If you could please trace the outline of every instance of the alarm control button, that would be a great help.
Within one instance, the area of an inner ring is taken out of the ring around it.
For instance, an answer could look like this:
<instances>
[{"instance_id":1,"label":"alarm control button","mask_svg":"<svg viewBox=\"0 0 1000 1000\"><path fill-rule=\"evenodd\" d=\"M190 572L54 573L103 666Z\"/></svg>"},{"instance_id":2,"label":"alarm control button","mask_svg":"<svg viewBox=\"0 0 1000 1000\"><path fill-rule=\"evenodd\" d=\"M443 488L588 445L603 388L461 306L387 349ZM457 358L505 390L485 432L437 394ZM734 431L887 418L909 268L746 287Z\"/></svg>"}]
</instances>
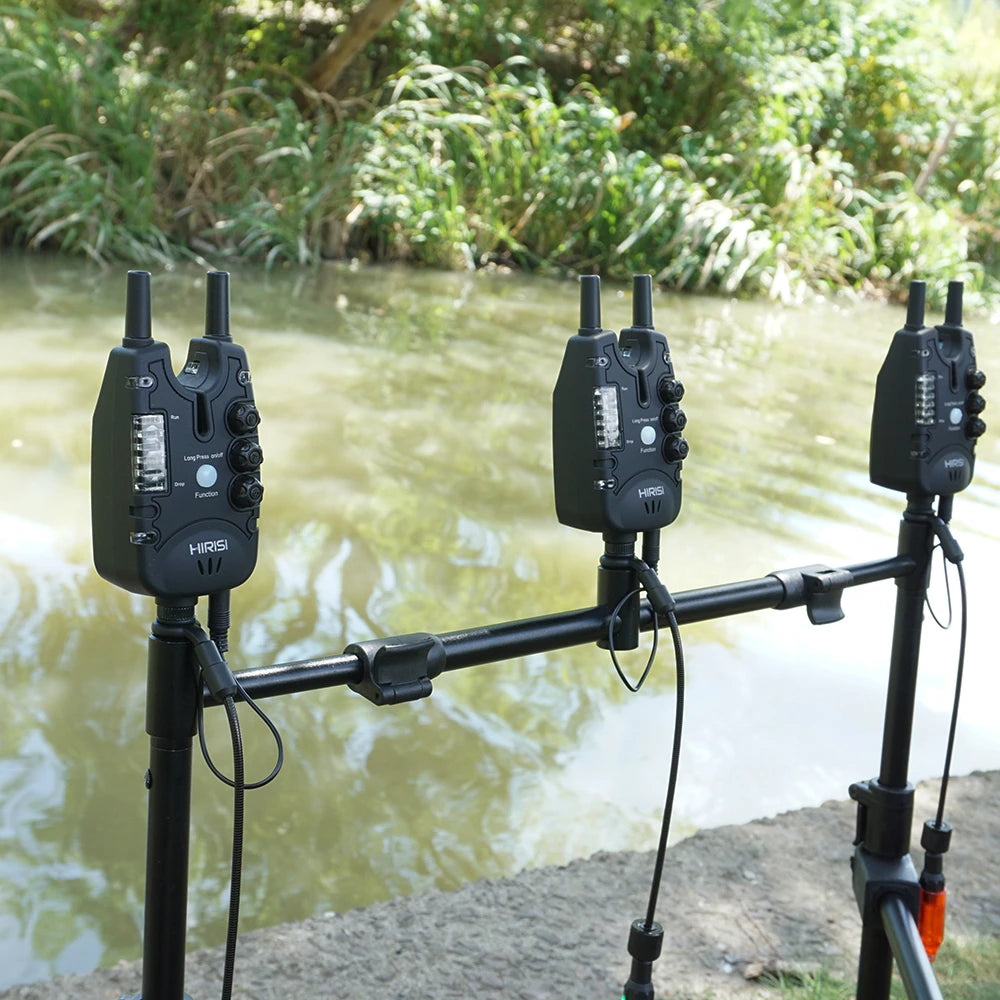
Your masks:
<instances>
[{"instance_id":1,"label":"alarm control button","mask_svg":"<svg viewBox=\"0 0 1000 1000\"><path fill-rule=\"evenodd\" d=\"M237 400L229 408L226 414L226 422L229 429L233 434L240 435L251 433L257 428L260 422L260 413L254 404L247 400Z\"/></svg>"},{"instance_id":2,"label":"alarm control button","mask_svg":"<svg viewBox=\"0 0 1000 1000\"><path fill-rule=\"evenodd\" d=\"M980 389L985 385L987 380L985 373L973 366L966 370L966 386L971 390L976 390Z\"/></svg>"},{"instance_id":3,"label":"alarm control button","mask_svg":"<svg viewBox=\"0 0 1000 1000\"><path fill-rule=\"evenodd\" d=\"M689 446L687 441L679 434L671 434L665 438L662 450L663 457L668 462L676 462L684 460L687 456L689 452Z\"/></svg>"}]
</instances>

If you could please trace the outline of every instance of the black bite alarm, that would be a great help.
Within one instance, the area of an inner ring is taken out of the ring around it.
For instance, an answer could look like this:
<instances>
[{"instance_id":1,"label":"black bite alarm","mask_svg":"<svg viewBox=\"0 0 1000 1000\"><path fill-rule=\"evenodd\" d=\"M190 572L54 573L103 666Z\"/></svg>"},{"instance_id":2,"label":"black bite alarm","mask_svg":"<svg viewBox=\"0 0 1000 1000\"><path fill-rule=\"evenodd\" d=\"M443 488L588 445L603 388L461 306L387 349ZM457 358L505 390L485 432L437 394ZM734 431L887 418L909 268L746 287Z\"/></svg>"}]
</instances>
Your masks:
<instances>
[{"instance_id":1,"label":"black bite alarm","mask_svg":"<svg viewBox=\"0 0 1000 1000\"><path fill-rule=\"evenodd\" d=\"M676 378L666 337L652 327L652 283L650 275L635 275L633 282L633 324L619 334L601 328L600 279L594 275L581 277L580 329L568 340L553 396L553 458L556 514L562 524L606 534L641 532L669 525L678 516L681 502L681 466L689 447L682 434L687 418L678 404L685 393L683 384Z\"/></svg>"},{"instance_id":2,"label":"black bite alarm","mask_svg":"<svg viewBox=\"0 0 1000 1000\"><path fill-rule=\"evenodd\" d=\"M167 345L151 338L150 273L128 272L125 335L120 346L111 350L93 419L91 472L92 534L95 567L103 578L131 592L192 604L197 597L237 587L251 575L257 559L259 506L264 492L258 476L263 457L257 433L260 416L254 402L249 366L243 349L232 341L229 328L229 275L225 272L208 273L205 337L192 339L182 371L175 376Z\"/></svg>"},{"instance_id":3,"label":"black bite alarm","mask_svg":"<svg viewBox=\"0 0 1000 1000\"><path fill-rule=\"evenodd\" d=\"M987 403L980 392L987 378L978 367L972 334L962 326L962 282L949 282L944 324L930 328L924 327L925 282L913 281L910 286L906 323L894 336L877 379L870 440L870 480L877 485L910 493L948 496L967 488L973 477L976 440L987 430L981 415Z\"/></svg>"}]
</instances>

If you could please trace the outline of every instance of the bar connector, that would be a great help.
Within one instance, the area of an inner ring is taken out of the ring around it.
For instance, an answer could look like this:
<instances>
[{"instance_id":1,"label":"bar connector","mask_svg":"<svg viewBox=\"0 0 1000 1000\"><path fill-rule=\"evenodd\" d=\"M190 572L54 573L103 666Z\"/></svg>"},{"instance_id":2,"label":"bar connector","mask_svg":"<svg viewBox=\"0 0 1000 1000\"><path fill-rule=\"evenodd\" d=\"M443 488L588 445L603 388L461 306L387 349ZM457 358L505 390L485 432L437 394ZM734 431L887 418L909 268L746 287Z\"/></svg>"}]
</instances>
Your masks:
<instances>
[{"instance_id":1,"label":"bar connector","mask_svg":"<svg viewBox=\"0 0 1000 1000\"><path fill-rule=\"evenodd\" d=\"M443 671L446 660L446 650L439 636L427 633L414 633L405 635L350 644L344 650L345 655L352 655L358 658L362 671L362 680L349 683L350 688L377 705L394 704L416 700L430 696L432 692L431 680Z\"/></svg>"},{"instance_id":2,"label":"bar connector","mask_svg":"<svg viewBox=\"0 0 1000 1000\"><path fill-rule=\"evenodd\" d=\"M842 591L853 582L853 576L848 570L831 568L824 565L811 565L804 567L780 571L768 574L781 582L785 592L784 600L775 607L780 610L805 605L810 622L816 626L841 621L845 616L841 606Z\"/></svg>"}]
</instances>

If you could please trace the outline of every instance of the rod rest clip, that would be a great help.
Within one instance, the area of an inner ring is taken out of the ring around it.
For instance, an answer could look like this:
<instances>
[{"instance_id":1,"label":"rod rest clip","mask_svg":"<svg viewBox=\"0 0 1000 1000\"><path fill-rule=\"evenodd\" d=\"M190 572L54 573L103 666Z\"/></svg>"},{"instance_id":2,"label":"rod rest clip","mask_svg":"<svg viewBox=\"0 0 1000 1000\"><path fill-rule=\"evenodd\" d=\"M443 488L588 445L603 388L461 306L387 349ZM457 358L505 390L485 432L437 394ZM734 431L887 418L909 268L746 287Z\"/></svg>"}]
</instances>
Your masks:
<instances>
[{"instance_id":1,"label":"rod rest clip","mask_svg":"<svg viewBox=\"0 0 1000 1000\"><path fill-rule=\"evenodd\" d=\"M769 576L776 578L784 587L784 598L775 607L779 610L805 605L810 622L816 626L840 621L845 617L841 604L843 590L853 582L853 574L845 569L834 569L821 564L773 572Z\"/></svg>"},{"instance_id":2,"label":"rod rest clip","mask_svg":"<svg viewBox=\"0 0 1000 1000\"><path fill-rule=\"evenodd\" d=\"M427 633L413 633L404 635L349 644L343 652L357 657L362 670L362 680L348 683L350 688L377 705L394 704L416 700L430 696L432 692L431 679L441 673L446 663L446 650L439 636Z\"/></svg>"}]
</instances>

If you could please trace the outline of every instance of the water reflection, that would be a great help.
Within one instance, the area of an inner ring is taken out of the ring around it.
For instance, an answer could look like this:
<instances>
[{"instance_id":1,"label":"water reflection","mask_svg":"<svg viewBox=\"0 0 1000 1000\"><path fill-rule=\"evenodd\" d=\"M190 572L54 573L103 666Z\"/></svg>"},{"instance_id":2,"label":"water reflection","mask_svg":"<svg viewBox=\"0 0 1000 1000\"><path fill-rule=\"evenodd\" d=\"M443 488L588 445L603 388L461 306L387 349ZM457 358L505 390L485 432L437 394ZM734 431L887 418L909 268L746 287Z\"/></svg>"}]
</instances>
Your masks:
<instances>
[{"instance_id":1,"label":"water reflection","mask_svg":"<svg viewBox=\"0 0 1000 1000\"><path fill-rule=\"evenodd\" d=\"M314 273L239 271L233 274L233 328L254 366L267 490L258 571L234 597L236 666L253 665L339 651L352 640L417 630L443 631L590 605L600 541L555 524L551 495L549 398L565 340L577 322L574 284L512 277L330 267ZM102 583L90 568L88 502L89 422L106 357L122 331L124 277L54 260L0 258L0 409L0 713L0 985L108 963L139 952L145 816L144 657L150 603ZM613 848L650 847L660 812L672 716L672 669L664 655L639 698L624 693L602 652L581 648L447 675L427 702L380 711L342 690L272 700L267 707L286 738L288 763L280 781L249 797L243 927L248 928ZM900 502L867 482L867 439L873 379L900 314L883 306L820 303L801 309L658 295L654 306L689 391L684 510L664 537L663 576L675 590L746 578L806 562L846 563L893 553ZM688 732L677 804L678 833L835 797L877 767L893 587L883 584L845 596L846 622L816 630L801 613L756 615L686 630L691 669ZM986 673L991 560L999 557L1000 449L992 434L981 441L975 486L955 504L973 595L970 664L957 770L1000 765L1000 746L990 714L998 682ZM220 943L224 936L231 806L229 793L196 765L191 868L190 944ZM931 633L925 655L913 771L916 778L939 771L956 637ZM204 291L200 274L181 272L154 276L154 335L170 343L178 364L188 337L202 331ZM251 772L270 769L271 743L247 720ZM609 327L629 322L628 295L607 288L604 319ZM986 371L997 353L997 327L971 320ZM210 739L218 760L226 760L224 721L212 712Z\"/></svg>"}]
</instances>

